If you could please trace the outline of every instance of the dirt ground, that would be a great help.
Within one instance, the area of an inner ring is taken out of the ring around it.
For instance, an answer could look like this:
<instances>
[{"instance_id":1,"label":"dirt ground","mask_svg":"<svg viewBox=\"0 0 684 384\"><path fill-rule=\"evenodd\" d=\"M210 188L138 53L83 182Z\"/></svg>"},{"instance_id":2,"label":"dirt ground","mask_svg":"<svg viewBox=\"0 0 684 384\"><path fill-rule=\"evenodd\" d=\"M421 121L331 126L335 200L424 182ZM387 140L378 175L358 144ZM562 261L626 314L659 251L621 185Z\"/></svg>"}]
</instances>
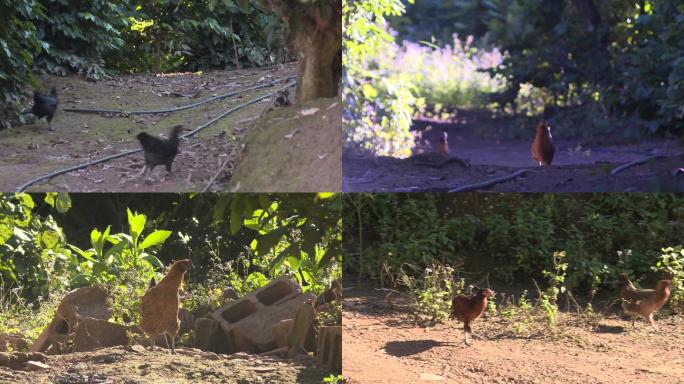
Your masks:
<instances>
[{"instance_id":1,"label":"dirt ground","mask_svg":"<svg viewBox=\"0 0 684 384\"><path fill-rule=\"evenodd\" d=\"M481 383L684 383L684 318L673 316L656 319L661 332L655 333L643 320L633 329L629 321L621 319L617 314L602 316L592 328L582 315L561 313L555 333L542 326L537 332L517 333L510 321L498 316L478 319L473 325L473 330L483 336L484 340L474 339L469 347L463 343L462 325L451 322L428 327L418 322L407 309L389 305L385 300L385 292L367 288L353 288L345 292L343 327L343 374L348 383L418 383L422 382Z\"/></svg>"},{"instance_id":2,"label":"dirt ground","mask_svg":"<svg viewBox=\"0 0 684 384\"><path fill-rule=\"evenodd\" d=\"M90 352L85 352L62 355L48 356L47 364L50 368L36 372L30 372L0 367L0 383L59 384L93 384L198 383L222 383L241 384L264 383L302 383L319 384L325 375L314 367L314 359L305 355L293 361L271 357L257 356L240 353L232 355L222 355L185 348L181 348L173 355L164 350L149 351L139 346L105 348Z\"/></svg>"},{"instance_id":3,"label":"dirt ground","mask_svg":"<svg viewBox=\"0 0 684 384\"><path fill-rule=\"evenodd\" d=\"M511 174L521 169L529 170L524 176L480 190L496 192L599 192L622 191L684 191L684 173L676 173L677 169L684 167L684 145L680 140L652 139L634 143L604 137L593 140L566 140L555 138L556 154L552 166L540 167L531 159L530 148L534 133L534 127L530 127L530 140L503 139L494 134L482 135L488 126L490 133L499 131L507 124L512 124L511 120L501 119L493 120L488 114L472 112L457 121L415 120L412 130L421 134L417 146L427 152L433 151L442 130L448 132L448 142L452 154L469 161L472 167L466 168L455 162L447 163L418 161L414 158L405 159L364 156L357 151L345 150L343 157L343 190L350 192L443 192L455 188ZM615 175L610 174L611 170L625 163L647 157L653 154L665 155L670 157L655 160L628 169Z\"/></svg>"},{"instance_id":4,"label":"dirt ground","mask_svg":"<svg viewBox=\"0 0 684 384\"><path fill-rule=\"evenodd\" d=\"M33 178L95 159L140 147L135 137L141 130L156 135L166 135L174 124L186 125L186 133L233 107L278 89L281 85L245 92L236 96L208 103L199 107L177 112L151 115L108 115L65 112L63 108L94 108L126 110L145 110L179 106L198 102L213 96L235 91L296 74L296 63L267 68L158 75L138 75L121 77L95 83L86 81L76 76L61 77L43 76L39 79L40 89L45 92L52 86L56 86L59 97L59 106L52 123L53 131L48 131L46 120L39 121L0 132L0 190L13 190ZM179 154L174 162L172 174L164 180L165 171L162 166L157 167L149 180L135 176L144 166L142 152L53 178L30 187L29 191L62 190L78 192L107 191L111 192L136 191L156 192L171 191L197 191L203 188L229 155L237 158L239 141L245 132L270 104L269 99L249 106L227 116L189 139L181 141ZM212 189L225 189L235 165L232 160L219 176ZM30 109L31 104L27 102L26 109Z\"/></svg>"},{"instance_id":5,"label":"dirt ground","mask_svg":"<svg viewBox=\"0 0 684 384\"><path fill-rule=\"evenodd\" d=\"M342 152L341 135L342 104L339 98L321 98L310 102L279 109L257 120L252 129L245 133L243 157L230 180L228 190L244 192L300 192L341 191L342 171L341 156Z\"/></svg>"}]
</instances>

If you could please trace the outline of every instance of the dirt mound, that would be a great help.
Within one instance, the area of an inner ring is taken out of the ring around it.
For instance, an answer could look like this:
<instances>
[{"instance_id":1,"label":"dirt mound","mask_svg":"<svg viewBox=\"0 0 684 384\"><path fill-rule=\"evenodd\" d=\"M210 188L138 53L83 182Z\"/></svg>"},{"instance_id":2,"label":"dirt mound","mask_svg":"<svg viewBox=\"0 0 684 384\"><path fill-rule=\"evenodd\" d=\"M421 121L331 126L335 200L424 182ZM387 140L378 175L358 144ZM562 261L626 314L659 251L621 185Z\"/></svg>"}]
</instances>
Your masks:
<instances>
[{"instance_id":1,"label":"dirt mound","mask_svg":"<svg viewBox=\"0 0 684 384\"><path fill-rule=\"evenodd\" d=\"M257 120L253 128L247 131L244 141L245 147L242 157L230 181L229 190L243 192L302 192L339 191L341 187L341 121L342 105L339 98L316 100L299 105L276 109Z\"/></svg>"},{"instance_id":2,"label":"dirt mound","mask_svg":"<svg viewBox=\"0 0 684 384\"><path fill-rule=\"evenodd\" d=\"M223 355L186 348L178 348L175 356L164 350L149 351L138 345L134 346L105 348L90 352L76 353L63 355L49 356L46 362L49 368L31 372L0 367L0 382L40 384L45 383L81 383L85 384L112 383L140 384L147 383L233 383L237 384L256 383L321 383L324 375L321 371L315 368L313 358L303 356L295 360L283 360L276 357L267 357L245 354Z\"/></svg>"},{"instance_id":3,"label":"dirt mound","mask_svg":"<svg viewBox=\"0 0 684 384\"><path fill-rule=\"evenodd\" d=\"M471 383L634 383L641 382L680 383L684 373L684 335L680 331L684 321L681 317L670 316L658 320L660 332L656 333L642 321L632 330L630 322L614 315L600 318L593 328L577 314L561 313L556 331L552 333L542 324L523 333L516 333L514 325L497 316L477 320L472 328L486 340L475 339L471 348L463 343L462 325L451 322L430 327L420 326L410 312L401 311L385 302L385 295L373 290L355 289L346 292L344 303L343 374L348 383L411 383L426 382Z\"/></svg>"}]
</instances>

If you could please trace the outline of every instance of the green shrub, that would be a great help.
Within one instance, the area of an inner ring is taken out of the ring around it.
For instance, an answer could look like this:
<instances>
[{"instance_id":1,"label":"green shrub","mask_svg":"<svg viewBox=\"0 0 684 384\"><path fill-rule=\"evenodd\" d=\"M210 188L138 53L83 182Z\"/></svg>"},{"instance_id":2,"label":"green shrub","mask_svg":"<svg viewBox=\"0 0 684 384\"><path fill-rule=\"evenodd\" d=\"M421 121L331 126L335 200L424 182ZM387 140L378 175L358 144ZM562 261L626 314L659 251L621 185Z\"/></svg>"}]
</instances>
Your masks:
<instances>
[{"instance_id":1,"label":"green shrub","mask_svg":"<svg viewBox=\"0 0 684 384\"><path fill-rule=\"evenodd\" d=\"M30 21L40 17L44 17L42 8L37 0L0 0L0 7L3 11L3 19L0 25L0 128L8 128L12 126L12 121L19 119L19 107L24 97L26 84L32 81L31 72L35 53L40 52L48 46L38 37L35 25Z\"/></svg>"},{"instance_id":2,"label":"green shrub","mask_svg":"<svg viewBox=\"0 0 684 384\"><path fill-rule=\"evenodd\" d=\"M681 245L674 247L668 247L661 250L660 258L653 269L662 272L666 272L672 274L672 292L670 300L670 304L675 311L680 313L684 311L684 250Z\"/></svg>"},{"instance_id":3,"label":"green shrub","mask_svg":"<svg viewBox=\"0 0 684 384\"><path fill-rule=\"evenodd\" d=\"M344 101L343 130L346 145L359 146L375 154L405 157L410 155L413 142L413 137L409 131L414 105L421 105L414 95L411 84L407 76L396 71L386 64L395 57L396 47L385 23L385 15L399 15L405 9L400 1L383 0L374 2L343 0L343 58L342 97Z\"/></svg>"}]
</instances>

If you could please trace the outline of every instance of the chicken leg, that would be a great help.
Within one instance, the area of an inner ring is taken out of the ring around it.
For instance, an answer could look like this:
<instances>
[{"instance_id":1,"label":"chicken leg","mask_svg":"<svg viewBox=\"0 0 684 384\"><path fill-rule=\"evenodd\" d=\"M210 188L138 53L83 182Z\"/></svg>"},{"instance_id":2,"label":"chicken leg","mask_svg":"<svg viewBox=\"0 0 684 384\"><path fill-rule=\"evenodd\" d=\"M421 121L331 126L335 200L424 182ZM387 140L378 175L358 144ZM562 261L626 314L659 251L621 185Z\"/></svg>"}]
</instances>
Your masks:
<instances>
[{"instance_id":1,"label":"chicken leg","mask_svg":"<svg viewBox=\"0 0 684 384\"><path fill-rule=\"evenodd\" d=\"M649 313L648 319L651 325L656 332L659 332L659 330L655 323L654 316L654 315L652 312L650 315Z\"/></svg>"}]
</instances>

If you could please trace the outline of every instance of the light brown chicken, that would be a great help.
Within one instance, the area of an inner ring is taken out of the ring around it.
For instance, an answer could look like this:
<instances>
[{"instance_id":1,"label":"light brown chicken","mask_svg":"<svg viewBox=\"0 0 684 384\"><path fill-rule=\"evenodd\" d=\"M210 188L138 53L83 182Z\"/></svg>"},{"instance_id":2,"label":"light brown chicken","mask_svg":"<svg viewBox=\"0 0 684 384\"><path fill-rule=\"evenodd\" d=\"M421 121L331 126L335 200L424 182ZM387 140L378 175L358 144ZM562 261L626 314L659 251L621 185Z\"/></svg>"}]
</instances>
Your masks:
<instances>
[{"instance_id":1,"label":"light brown chicken","mask_svg":"<svg viewBox=\"0 0 684 384\"><path fill-rule=\"evenodd\" d=\"M179 292L186 271L194 267L190 259L185 259L174 262L165 277L155 285L150 287L142 298L141 318L140 328L147 336L151 338L151 349L154 350L155 346L155 338L159 335L164 335L167 345L171 347L173 353L175 353L175 337L180 327L180 322L178 316L180 303Z\"/></svg>"},{"instance_id":2,"label":"light brown chicken","mask_svg":"<svg viewBox=\"0 0 684 384\"><path fill-rule=\"evenodd\" d=\"M655 289L639 289L634 286L625 273L619 276L620 295L623 311L632 318L632 326L635 327L635 321L638 316L648 320L654 329L658 330L655 323L654 317L654 313L661 309L668 299L670 295L671 280L667 279L658 281Z\"/></svg>"},{"instance_id":3,"label":"light brown chicken","mask_svg":"<svg viewBox=\"0 0 684 384\"><path fill-rule=\"evenodd\" d=\"M483 338L471 330L470 323L479 317L486 308L487 306L488 298L494 296L495 292L489 289L482 289L476 294L471 296L461 295L455 296L452 300L452 305L450 319L456 319L464 323L464 336L466 345L470 345L468 341L468 333L471 333L481 339Z\"/></svg>"},{"instance_id":4,"label":"light brown chicken","mask_svg":"<svg viewBox=\"0 0 684 384\"><path fill-rule=\"evenodd\" d=\"M531 147L531 154L533 159L538 162L540 166L545 165L550 165L553 160L555 152L555 147L552 141L552 136L549 128L545 120L541 120L536 127L536 135Z\"/></svg>"}]
</instances>

